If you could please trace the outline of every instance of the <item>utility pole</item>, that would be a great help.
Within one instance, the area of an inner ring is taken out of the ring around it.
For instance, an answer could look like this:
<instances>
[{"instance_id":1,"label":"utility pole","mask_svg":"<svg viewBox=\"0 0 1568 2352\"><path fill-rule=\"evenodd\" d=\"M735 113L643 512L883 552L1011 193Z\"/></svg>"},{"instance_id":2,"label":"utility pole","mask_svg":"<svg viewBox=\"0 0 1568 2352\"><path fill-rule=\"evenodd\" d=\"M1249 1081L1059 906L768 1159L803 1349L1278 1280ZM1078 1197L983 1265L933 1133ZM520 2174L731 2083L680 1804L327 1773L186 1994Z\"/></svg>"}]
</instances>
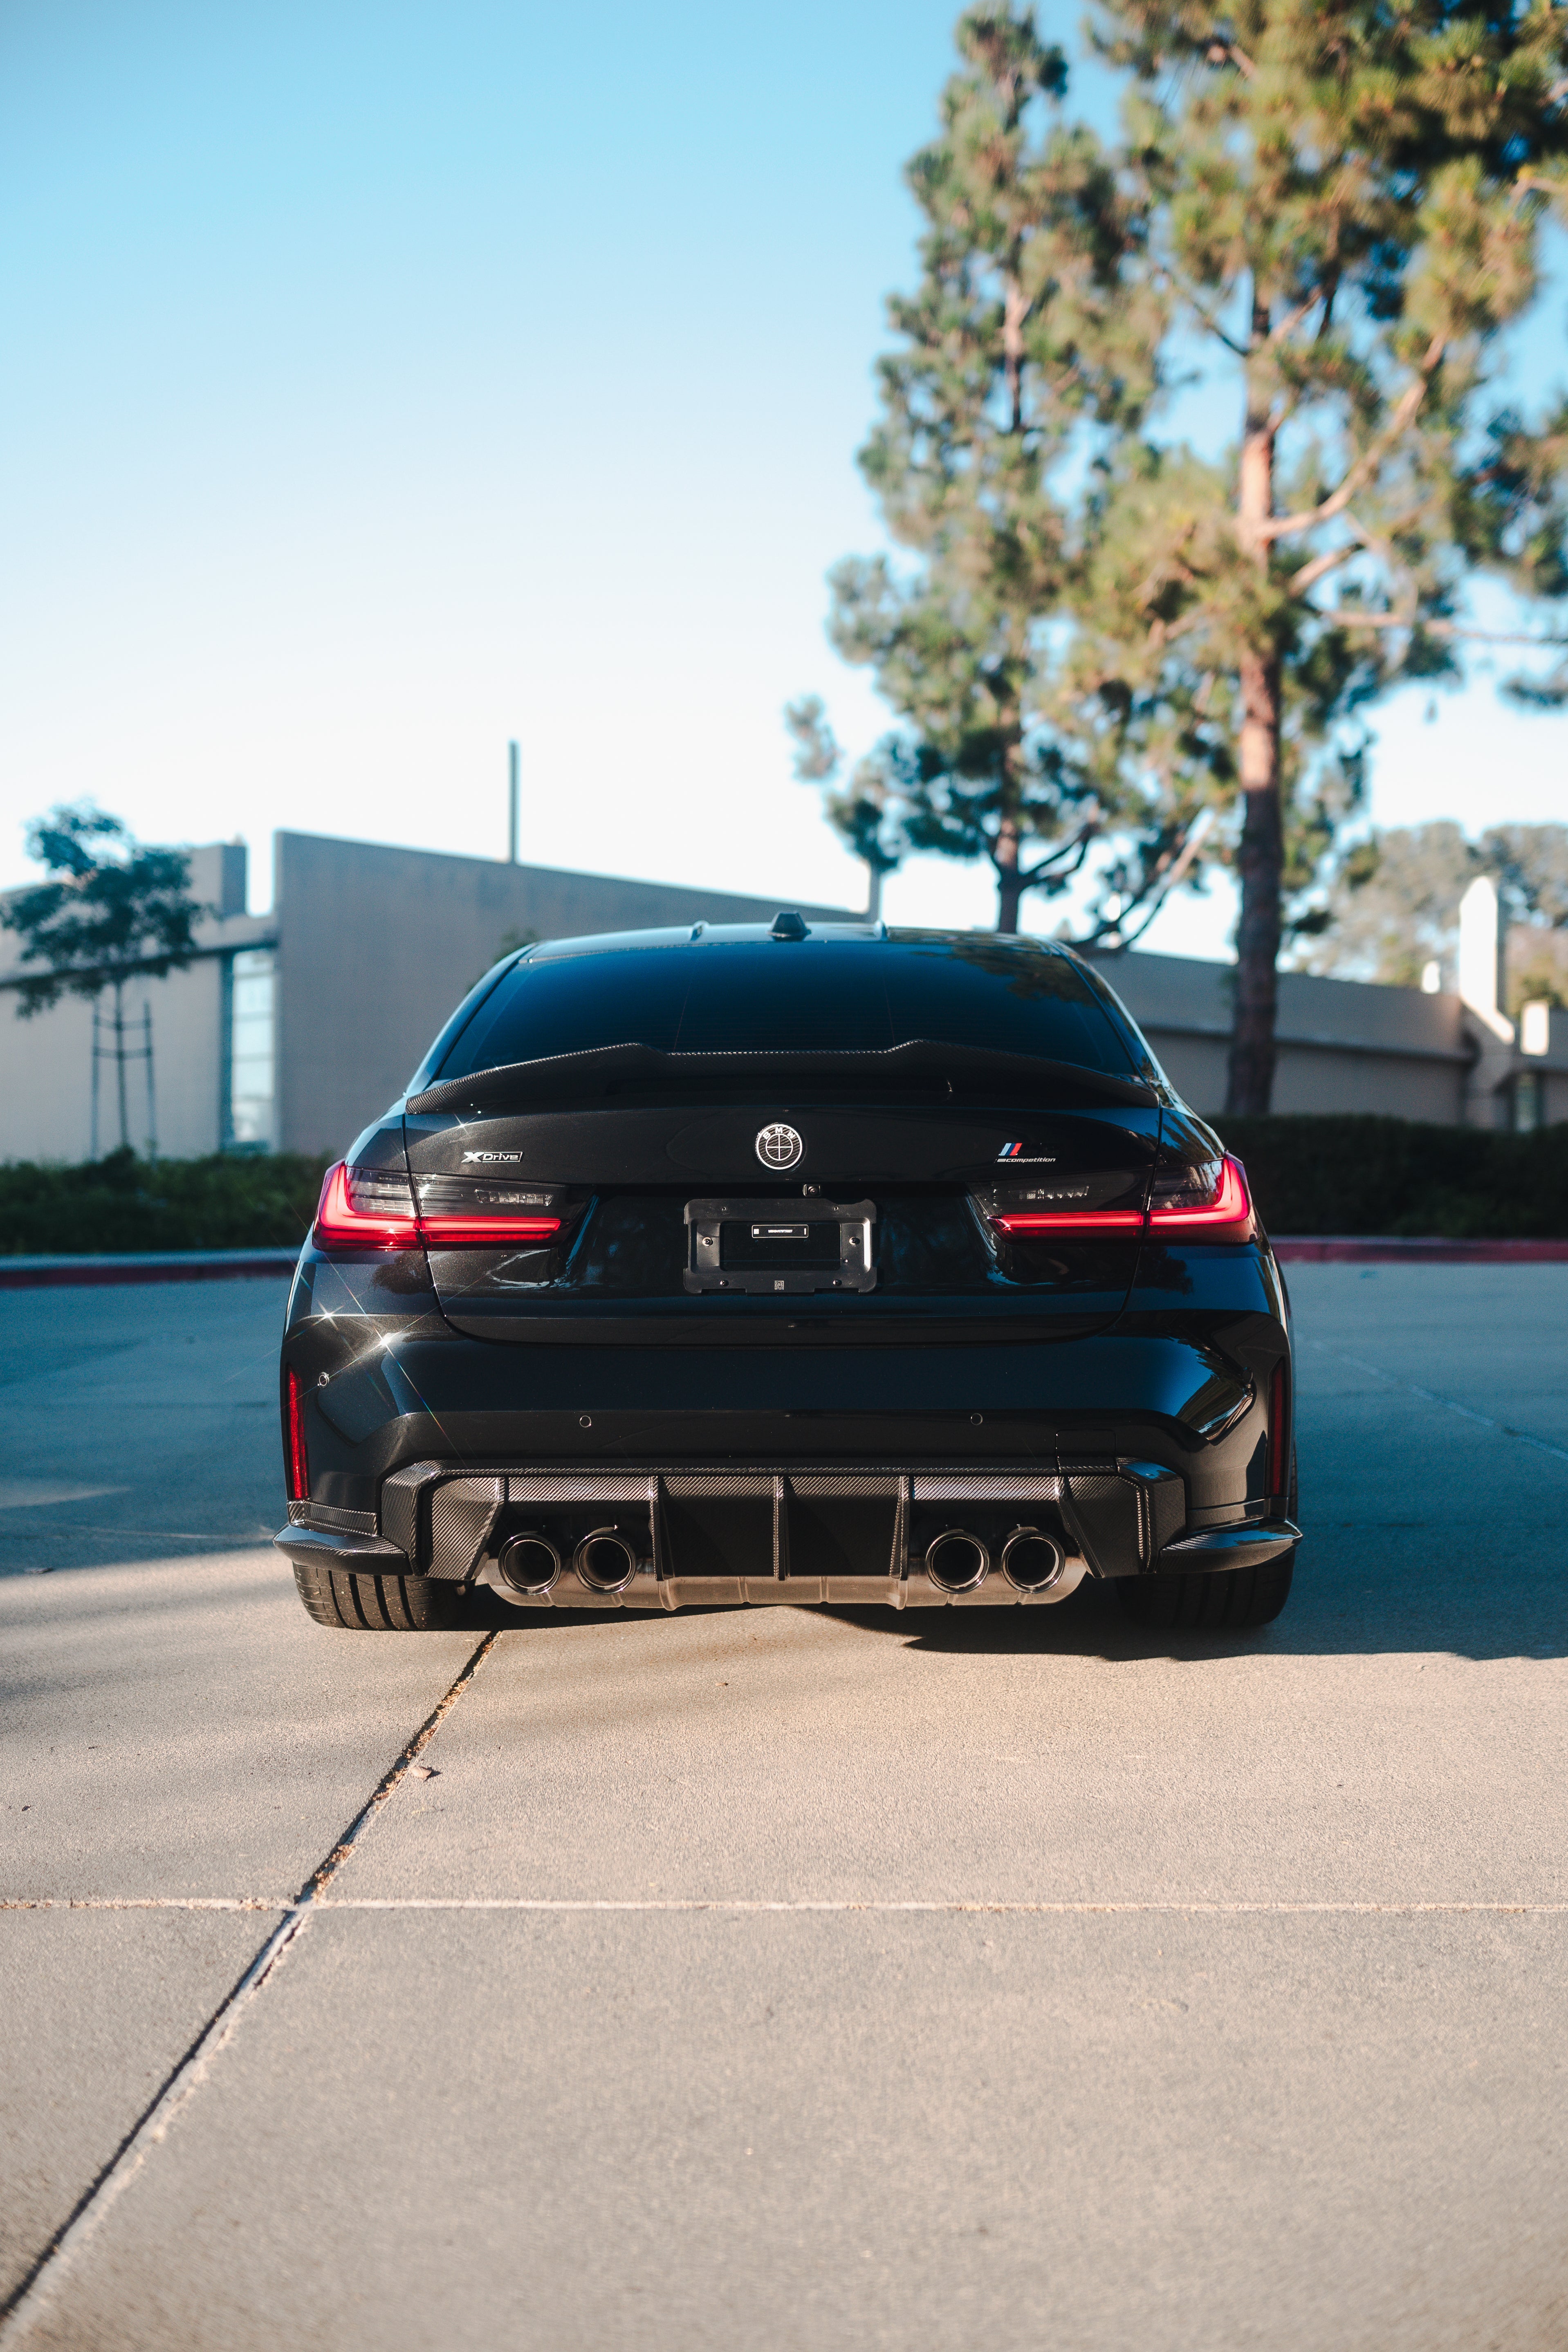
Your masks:
<instances>
[{"instance_id":1,"label":"utility pole","mask_svg":"<svg viewBox=\"0 0 1568 2352\"><path fill-rule=\"evenodd\" d=\"M509 743L509 862L515 866L519 861L520 814L520 759L518 742L513 740Z\"/></svg>"}]
</instances>

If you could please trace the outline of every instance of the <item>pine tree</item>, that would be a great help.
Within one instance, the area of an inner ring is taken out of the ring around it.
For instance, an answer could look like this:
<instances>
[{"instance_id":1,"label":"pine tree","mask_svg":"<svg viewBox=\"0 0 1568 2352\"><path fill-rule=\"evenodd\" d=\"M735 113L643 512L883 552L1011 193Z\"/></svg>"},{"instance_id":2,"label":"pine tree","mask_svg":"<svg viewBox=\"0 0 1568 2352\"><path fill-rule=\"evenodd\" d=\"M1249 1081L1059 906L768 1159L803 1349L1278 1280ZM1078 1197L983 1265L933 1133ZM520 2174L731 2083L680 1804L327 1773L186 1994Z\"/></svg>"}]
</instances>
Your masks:
<instances>
[{"instance_id":1,"label":"pine tree","mask_svg":"<svg viewBox=\"0 0 1568 2352\"><path fill-rule=\"evenodd\" d=\"M1365 0L1108 0L1098 15L1097 46L1131 77L1125 165L1140 178L1148 228L1142 266L1163 302L1168 351L1203 340L1240 375L1240 435L1227 461L1211 466L1180 451L1124 473L1099 563L1100 602L1132 685L1144 689L1167 659L1212 673L1233 705L1241 800L1237 1000L1228 1082L1232 1112L1268 1108L1291 793L1310 765L1304 750L1401 677L1453 673L1466 572L1489 564L1532 593L1563 593L1560 418L1538 433L1483 412L1500 331L1534 296L1540 224L1568 180L1568 12L1551 5L1410 0L1396 9Z\"/></svg>"},{"instance_id":2,"label":"pine tree","mask_svg":"<svg viewBox=\"0 0 1568 2352\"><path fill-rule=\"evenodd\" d=\"M902 571L884 558L846 560L832 573L831 639L845 659L873 668L879 691L902 720L828 803L833 820L877 875L910 848L990 861L997 877L997 929L1016 931L1025 892L1061 893L1099 845L1117 851L1100 868L1099 933L1121 937L1195 861L1195 824L1230 759L1221 730L1196 704L1199 674L1168 666L1148 692L1068 661L1064 622L1080 588L1098 510L1098 457L1135 425L1155 385L1151 362L1162 311L1158 289L1134 270L1140 219L1096 138L1055 111L1067 75L1061 51L1038 38L1031 11L990 5L967 11L955 33L963 65L942 92L941 136L914 157L906 176L927 222L919 289L889 305L899 344L879 365L881 416L859 458L894 540L916 560ZM839 756L815 697L790 708L798 774L818 782L837 775Z\"/></svg>"}]
</instances>

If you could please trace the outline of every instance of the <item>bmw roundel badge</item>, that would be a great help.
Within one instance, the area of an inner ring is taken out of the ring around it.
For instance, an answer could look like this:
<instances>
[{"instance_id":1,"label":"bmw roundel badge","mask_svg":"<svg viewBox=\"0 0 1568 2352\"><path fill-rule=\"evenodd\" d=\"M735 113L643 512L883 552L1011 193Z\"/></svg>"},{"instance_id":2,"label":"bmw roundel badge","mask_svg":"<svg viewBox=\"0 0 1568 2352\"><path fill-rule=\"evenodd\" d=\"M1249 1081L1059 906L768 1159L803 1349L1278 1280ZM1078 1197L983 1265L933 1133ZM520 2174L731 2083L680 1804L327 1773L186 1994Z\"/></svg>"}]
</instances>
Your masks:
<instances>
[{"instance_id":1,"label":"bmw roundel badge","mask_svg":"<svg viewBox=\"0 0 1568 2352\"><path fill-rule=\"evenodd\" d=\"M765 1126L756 1136L755 1148L758 1159L767 1168L775 1171L785 1171L796 1165L804 1156L804 1140L793 1127L782 1122Z\"/></svg>"}]
</instances>

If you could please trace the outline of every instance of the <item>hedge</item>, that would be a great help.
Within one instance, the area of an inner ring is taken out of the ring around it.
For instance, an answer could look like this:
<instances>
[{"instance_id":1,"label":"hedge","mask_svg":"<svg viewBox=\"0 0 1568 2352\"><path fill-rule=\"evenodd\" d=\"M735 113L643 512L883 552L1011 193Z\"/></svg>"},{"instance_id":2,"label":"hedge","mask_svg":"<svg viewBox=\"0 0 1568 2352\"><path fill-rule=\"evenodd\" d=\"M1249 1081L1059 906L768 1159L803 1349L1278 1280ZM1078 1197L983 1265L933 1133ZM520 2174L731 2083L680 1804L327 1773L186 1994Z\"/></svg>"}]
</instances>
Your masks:
<instances>
[{"instance_id":1,"label":"hedge","mask_svg":"<svg viewBox=\"0 0 1568 2352\"><path fill-rule=\"evenodd\" d=\"M1568 1125L1522 1134L1417 1123L1389 1117L1338 1114L1218 1118L1211 1122L1242 1162L1270 1234L1512 1238L1568 1238Z\"/></svg>"},{"instance_id":2,"label":"hedge","mask_svg":"<svg viewBox=\"0 0 1568 2352\"><path fill-rule=\"evenodd\" d=\"M1218 1119L1217 1131L1244 1161L1265 1223L1277 1234L1440 1235L1456 1238L1568 1237L1568 1125L1517 1135L1369 1116L1326 1115ZM237 1248L299 1244L310 1225L326 1160L300 1155L215 1156L149 1164L127 1150L82 1166L0 1164L0 1255Z\"/></svg>"},{"instance_id":3,"label":"hedge","mask_svg":"<svg viewBox=\"0 0 1568 2352\"><path fill-rule=\"evenodd\" d=\"M219 1155L149 1163L125 1149L95 1162L73 1166L24 1162L0 1164L0 1255L244 1248L300 1244L310 1225L327 1160L300 1154Z\"/></svg>"}]
</instances>

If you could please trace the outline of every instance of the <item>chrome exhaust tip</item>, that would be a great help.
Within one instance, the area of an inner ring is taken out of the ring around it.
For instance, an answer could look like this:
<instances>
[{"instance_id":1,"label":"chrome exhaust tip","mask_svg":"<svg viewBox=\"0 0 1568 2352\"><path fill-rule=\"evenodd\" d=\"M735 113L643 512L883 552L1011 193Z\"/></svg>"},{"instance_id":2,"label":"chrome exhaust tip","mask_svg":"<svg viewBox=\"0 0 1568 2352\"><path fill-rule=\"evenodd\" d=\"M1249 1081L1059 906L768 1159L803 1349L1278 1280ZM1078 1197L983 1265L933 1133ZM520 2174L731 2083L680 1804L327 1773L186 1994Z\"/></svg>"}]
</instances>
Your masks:
<instances>
[{"instance_id":1,"label":"chrome exhaust tip","mask_svg":"<svg viewBox=\"0 0 1568 2352\"><path fill-rule=\"evenodd\" d=\"M512 1591L530 1597L542 1597L551 1591L562 1573L561 1554L553 1543L538 1532L524 1532L513 1536L504 1543L497 1559L497 1571L502 1582Z\"/></svg>"},{"instance_id":2,"label":"chrome exhaust tip","mask_svg":"<svg viewBox=\"0 0 1568 2352\"><path fill-rule=\"evenodd\" d=\"M1057 1538L1033 1526L1016 1528L1003 1544L999 1561L1005 1577L1016 1591L1040 1594L1059 1582L1066 1566L1066 1553Z\"/></svg>"},{"instance_id":3,"label":"chrome exhaust tip","mask_svg":"<svg viewBox=\"0 0 1568 2352\"><path fill-rule=\"evenodd\" d=\"M637 1552L627 1538L613 1526L593 1530L579 1541L573 1557L573 1566L581 1581L590 1590L600 1594L615 1594L627 1588L637 1570Z\"/></svg>"},{"instance_id":4,"label":"chrome exhaust tip","mask_svg":"<svg viewBox=\"0 0 1568 2352\"><path fill-rule=\"evenodd\" d=\"M948 1529L941 1533L930 1543L924 1555L927 1572L931 1581L942 1591L954 1595L975 1591L984 1580L991 1565L989 1549L978 1536L963 1529Z\"/></svg>"}]
</instances>

